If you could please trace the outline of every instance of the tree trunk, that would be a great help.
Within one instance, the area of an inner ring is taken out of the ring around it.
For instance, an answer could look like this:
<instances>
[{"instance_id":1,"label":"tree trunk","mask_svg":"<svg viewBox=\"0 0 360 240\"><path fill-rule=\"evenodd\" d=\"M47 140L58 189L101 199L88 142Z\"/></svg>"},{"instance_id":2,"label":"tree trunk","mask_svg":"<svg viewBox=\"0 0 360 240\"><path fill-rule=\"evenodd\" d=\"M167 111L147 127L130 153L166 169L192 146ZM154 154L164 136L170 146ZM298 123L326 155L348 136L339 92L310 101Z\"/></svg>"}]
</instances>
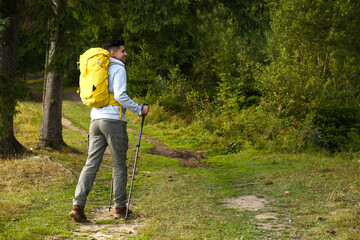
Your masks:
<instances>
[{"instance_id":1,"label":"tree trunk","mask_svg":"<svg viewBox=\"0 0 360 240\"><path fill-rule=\"evenodd\" d=\"M51 66L52 62L61 55L57 52L63 42L64 30L61 26L56 26L53 30L51 35L49 52L47 58L47 65L44 69L48 70L44 80L43 103L43 116L39 131L39 137L38 148L43 149L48 148L56 150L62 150L66 145L62 137L62 125L61 121L62 115L62 100L64 76L63 69L57 67ZM66 5L66 0L53 0L55 16L63 11Z\"/></svg>"},{"instance_id":2,"label":"tree trunk","mask_svg":"<svg viewBox=\"0 0 360 240\"><path fill-rule=\"evenodd\" d=\"M62 115L62 102L63 80L63 75L61 74L50 72L47 76L46 91L44 88L44 92L43 99L44 99L43 106L43 116L39 131L39 137L38 148L42 149L47 148L58 150L62 150L65 145L62 136L62 125L61 121Z\"/></svg>"},{"instance_id":3,"label":"tree trunk","mask_svg":"<svg viewBox=\"0 0 360 240\"><path fill-rule=\"evenodd\" d=\"M15 76L16 74L17 48L18 36L18 22L19 18L18 11L18 0L13 0L11 1L0 1L0 9L2 17L6 18L8 17L10 21L10 25L5 30L0 37L0 73L2 73L4 80L9 82L0 87L13 86L16 82ZM0 157L11 157L23 153L26 149L15 139L13 128L13 115L15 112L16 101L10 97L4 95L0 97L3 103L0 107ZM8 95L12 95L10 91Z\"/></svg>"}]
</instances>

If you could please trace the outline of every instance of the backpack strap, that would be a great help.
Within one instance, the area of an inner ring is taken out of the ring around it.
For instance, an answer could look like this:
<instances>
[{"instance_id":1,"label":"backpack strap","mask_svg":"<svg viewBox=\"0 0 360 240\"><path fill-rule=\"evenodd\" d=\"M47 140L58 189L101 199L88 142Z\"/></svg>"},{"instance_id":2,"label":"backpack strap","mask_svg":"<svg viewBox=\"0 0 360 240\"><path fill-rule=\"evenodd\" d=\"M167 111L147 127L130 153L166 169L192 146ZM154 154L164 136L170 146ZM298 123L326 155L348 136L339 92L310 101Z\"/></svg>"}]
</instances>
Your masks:
<instances>
[{"instance_id":1,"label":"backpack strap","mask_svg":"<svg viewBox=\"0 0 360 240\"><path fill-rule=\"evenodd\" d=\"M110 100L108 105L119 106L120 106L119 119L121 119L122 115L122 105L117 102L114 97L114 94L110 94Z\"/></svg>"},{"instance_id":2,"label":"backpack strap","mask_svg":"<svg viewBox=\"0 0 360 240\"><path fill-rule=\"evenodd\" d=\"M108 105L120 106L119 117L120 121L122 117L122 105L117 102L114 97L114 94L110 94L110 100ZM114 62L110 62L108 66L114 65L116 64L121 65L119 64Z\"/></svg>"}]
</instances>

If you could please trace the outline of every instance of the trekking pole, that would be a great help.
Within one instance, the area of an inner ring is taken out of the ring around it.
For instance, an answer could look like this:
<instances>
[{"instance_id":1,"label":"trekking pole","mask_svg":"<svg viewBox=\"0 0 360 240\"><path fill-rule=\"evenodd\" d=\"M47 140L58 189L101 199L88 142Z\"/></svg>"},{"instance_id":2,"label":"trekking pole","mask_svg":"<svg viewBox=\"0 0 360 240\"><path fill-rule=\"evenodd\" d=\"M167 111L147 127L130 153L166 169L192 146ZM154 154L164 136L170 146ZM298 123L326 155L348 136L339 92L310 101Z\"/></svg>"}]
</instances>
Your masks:
<instances>
[{"instance_id":1,"label":"trekking pole","mask_svg":"<svg viewBox=\"0 0 360 240\"><path fill-rule=\"evenodd\" d=\"M109 209L109 213L111 210L111 206L113 191L113 180L114 182L113 176L111 182L110 194Z\"/></svg>"},{"instance_id":2,"label":"trekking pole","mask_svg":"<svg viewBox=\"0 0 360 240\"><path fill-rule=\"evenodd\" d=\"M136 147L137 147L136 152L134 166L133 168L132 179L129 194L127 206L125 217L125 222L126 224L127 220L129 208L131 196L133 185L135 173L137 162L138 155L140 146L140 144L142 133L144 123L145 115L142 115L142 118L140 131L138 143ZM145 106L149 105L145 103L144 106Z\"/></svg>"}]
</instances>

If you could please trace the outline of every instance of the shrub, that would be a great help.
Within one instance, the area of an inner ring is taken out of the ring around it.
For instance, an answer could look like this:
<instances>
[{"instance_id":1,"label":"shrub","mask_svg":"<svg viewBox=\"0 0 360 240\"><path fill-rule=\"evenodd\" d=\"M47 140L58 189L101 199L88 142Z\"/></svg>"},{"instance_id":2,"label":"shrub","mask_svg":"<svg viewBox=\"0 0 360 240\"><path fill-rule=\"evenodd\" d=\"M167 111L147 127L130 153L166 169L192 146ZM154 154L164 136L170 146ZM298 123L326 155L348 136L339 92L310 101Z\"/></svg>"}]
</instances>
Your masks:
<instances>
[{"instance_id":1,"label":"shrub","mask_svg":"<svg viewBox=\"0 0 360 240\"><path fill-rule=\"evenodd\" d=\"M360 127L360 108L358 104L345 104L341 101L333 101L325 103L321 103L316 107L315 111L316 113L313 122L319 129L320 133L322 134L321 145L331 151L353 150L357 151L360 150L360 145L356 145L359 141L359 134L358 130Z\"/></svg>"}]
</instances>

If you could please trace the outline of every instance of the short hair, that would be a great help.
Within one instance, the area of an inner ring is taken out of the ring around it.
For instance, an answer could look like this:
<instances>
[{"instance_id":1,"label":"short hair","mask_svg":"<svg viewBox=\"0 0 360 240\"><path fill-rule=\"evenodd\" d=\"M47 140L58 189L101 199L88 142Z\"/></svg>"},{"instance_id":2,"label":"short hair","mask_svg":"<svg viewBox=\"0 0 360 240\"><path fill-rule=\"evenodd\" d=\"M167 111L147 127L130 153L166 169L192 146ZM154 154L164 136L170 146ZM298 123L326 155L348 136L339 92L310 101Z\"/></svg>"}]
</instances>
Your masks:
<instances>
[{"instance_id":1,"label":"short hair","mask_svg":"<svg viewBox=\"0 0 360 240\"><path fill-rule=\"evenodd\" d=\"M123 39L118 39L120 40L109 40L104 43L103 48L109 51L109 52L116 49L117 50L120 46L124 46L125 42Z\"/></svg>"}]
</instances>

